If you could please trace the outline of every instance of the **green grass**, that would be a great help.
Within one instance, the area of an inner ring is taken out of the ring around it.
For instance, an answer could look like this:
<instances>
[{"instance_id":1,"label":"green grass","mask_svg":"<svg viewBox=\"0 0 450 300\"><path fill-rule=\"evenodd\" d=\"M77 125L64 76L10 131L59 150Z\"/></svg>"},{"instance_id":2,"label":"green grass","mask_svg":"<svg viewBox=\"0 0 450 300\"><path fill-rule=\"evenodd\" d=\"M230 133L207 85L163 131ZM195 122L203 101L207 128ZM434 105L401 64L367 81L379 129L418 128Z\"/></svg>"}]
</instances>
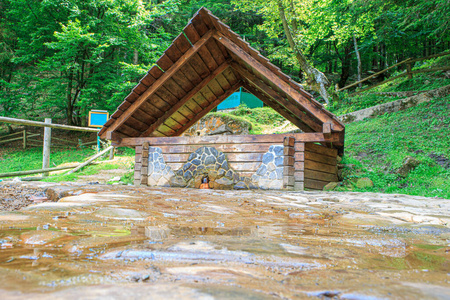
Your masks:
<instances>
[{"instance_id":1,"label":"green grass","mask_svg":"<svg viewBox=\"0 0 450 300\"><path fill-rule=\"evenodd\" d=\"M42 148L38 147L29 149L5 153L1 159L2 167L2 173L42 169ZM132 164L120 162L112 162L94 165L90 165L75 173L68 175L64 175L68 170L62 173L50 175L42 181L51 182L76 181L81 176L95 175L102 170L127 169L132 169ZM50 167L55 167L67 163L82 163L97 152L89 148L80 149L72 148L68 148L63 150L52 150L50 157ZM126 148L117 148L115 156L124 157L134 157L134 149ZM121 177L121 182L126 184L133 183L133 172L129 172ZM97 160L99 161L108 159L108 154Z\"/></svg>"},{"instance_id":2,"label":"green grass","mask_svg":"<svg viewBox=\"0 0 450 300\"><path fill-rule=\"evenodd\" d=\"M2 167L2 173L21 171L41 169L42 167L42 147L37 147L35 148L31 148L19 151L13 151L6 153L0 158ZM95 154L97 151L87 148L81 149L69 148L64 150L56 149L52 149L51 154L50 167L54 167L64 163L73 162L81 162L86 158Z\"/></svg>"},{"instance_id":3,"label":"green grass","mask_svg":"<svg viewBox=\"0 0 450 300\"><path fill-rule=\"evenodd\" d=\"M241 105L235 110L228 113L227 114L234 117L239 117L251 123L253 128L250 130L250 134L261 134L265 127L269 126L274 127L280 126L286 119L270 107L264 107L251 109L244 105Z\"/></svg>"},{"instance_id":4,"label":"green grass","mask_svg":"<svg viewBox=\"0 0 450 300\"><path fill-rule=\"evenodd\" d=\"M405 97L392 97L385 95L381 95L376 93L388 92L425 91L436 89L450 84L450 78L446 77L443 71L437 71L435 72L414 74L413 78L409 79L405 76L356 95L349 97L349 94L354 92L344 91L338 94L339 99L330 103L330 105L326 108L337 115L345 114L370 107L381 104L394 101ZM416 70L450 65L450 56L448 56L417 63L413 70ZM392 73L390 77L393 77L403 72L404 71Z\"/></svg>"},{"instance_id":5,"label":"green grass","mask_svg":"<svg viewBox=\"0 0 450 300\"><path fill-rule=\"evenodd\" d=\"M374 183L374 187L360 190L374 192L401 193L413 195L434 196L450 198L450 169L446 169L439 165L430 155L435 154L450 158L450 120L449 116L450 108L450 95L400 112L382 115L376 118L348 124L346 128L345 154L342 163L347 166L343 171L345 185L339 190L357 190L351 183L356 178L369 177ZM408 155L417 159L422 163L405 177L399 176L396 172Z\"/></svg>"}]
</instances>

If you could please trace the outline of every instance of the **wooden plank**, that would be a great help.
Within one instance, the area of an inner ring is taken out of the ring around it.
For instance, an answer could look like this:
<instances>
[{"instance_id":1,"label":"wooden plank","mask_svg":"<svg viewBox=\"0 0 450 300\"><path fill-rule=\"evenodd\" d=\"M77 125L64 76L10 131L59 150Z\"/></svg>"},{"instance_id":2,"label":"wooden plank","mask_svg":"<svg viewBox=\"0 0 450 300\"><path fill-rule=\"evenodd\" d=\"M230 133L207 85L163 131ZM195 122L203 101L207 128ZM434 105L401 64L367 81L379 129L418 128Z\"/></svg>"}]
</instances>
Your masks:
<instances>
[{"instance_id":1,"label":"wooden plank","mask_svg":"<svg viewBox=\"0 0 450 300\"><path fill-rule=\"evenodd\" d=\"M297 180L294 184L294 190L296 190L303 191L304 189L304 182L297 182Z\"/></svg>"},{"instance_id":2,"label":"wooden plank","mask_svg":"<svg viewBox=\"0 0 450 300\"><path fill-rule=\"evenodd\" d=\"M173 43L174 43L180 52L184 54L187 50L188 51L191 46L191 43L187 40L186 36L182 33L180 33Z\"/></svg>"},{"instance_id":3,"label":"wooden plank","mask_svg":"<svg viewBox=\"0 0 450 300\"><path fill-rule=\"evenodd\" d=\"M176 38L165 52L165 55L173 62L177 61L183 54L183 52L181 52L175 43ZM178 38L181 36L179 35L177 38ZM186 50L187 51L188 47Z\"/></svg>"},{"instance_id":4,"label":"wooden plank","mask_svg":"<svg viewBox=\"0 0 450 300\"><path fill-rule=\"evenodd\" d=\"M213 35L216 40L224 45L228 49L235 54L253 69L261 76L272 82L275 85L288 96L295 101L297 101L303 108L307 112L324 123L328 121L333 124L333 130L338 131L344 130L344 125L339 121L335 119L325 111L322 107L318 107L315 103L313 103L307 98L289 85L289 84L278 77L277 76L249 54L247 53L233 42L219 32Z\"/></svg>"},{"instance_id":5,"label":"wooden plank","mask_svg":"<svg viewBox=\"0 0 450 300\"><path fill-rule=\"evenodd\" d=\"M294 166L296 172L299 171L303 171L305 169L304 162L296 162L295 161Z\"/></svg>"},{"instance_id":6,"label":"wooden plank","mask_svg":"<svg viewBox=\"0 0 450 300\"><path fill-rule=\"evenodd\" d=\"M293 166L295 162L294 157L290 156L284 156L283 159L283 165L286 166Z\"/></svg>"},{"instance_id":7,"label":"wooden plank","mask_svg":"<svg viewBox=\"0 0 450 300\"><path fill-rule=\"evenodd\" d=\"M305 161L305 157L304 152L296 152L294 155L294 161L297 162L301 162Z\"/></svg>"},{"instance_id":8,"label":"wooden plank","mask_svg":"<svg viewBox=\"0 0 450 300\"><path fill-rule=\"evenodd\" d=\"M210 81L212 79L219 74L225 70L229 65L226 63L224 63L211 73L207 78L203 79L201 83L196 86L167 111L166 111L164 115L160 117L157 121L144 132L143 132L142 136L147 136L151 133L163 123L165 119L169 117L173 114L185 104L196 94L207 85Z\"/></svg>"},{"instance_id":9,"label":"wooden plank","mask_svg":"<svg viewBox=\"0 0 450 300\"><path fill-rule=\"evenodd\" d=\"M338 153L337 149L325 147L321 145L312 143L305 143L307 144L303 144L303 151L306 150L310 152L318 153L324 155L332 157L336 157Z\"/></svg>"},{"instance_id":10,"label":"wooden plank","mask_svg":"<svg viewBox=\"0 0 450 300\"><path fill-rule=\"evenodd\" d=\"M296 171L295 170L294 166L283 166L283 174L289 176L293 176Z\"/></svg>"},{"instance_id":11,"label":"wooden plank","mask_svg":"<svg viewBox=\"0 0 450 300\"><path fill-rule=\"evenodd\" d=\"M191 98L190 100L186 102L185 106L195 114L200 112L203 108L197 104L197 102L193 99L195 98Z\"/></svg>"},{"instance_id":12,"label":"wooden plank","mask_svg":"<svg viewBox=\"0 0 450 300\"><path fill-rule=\"evenodd\" d=\"M174 73L169 79L168 77L165 83L164 82L164 87L168 90L176 97L179 99L180 99L186 95L186 93L181 87L173 78Z\"/></svg>"},{"instance_id":13,"label":"wooden plank","mask_svg":"<svg viewBox=\"0 0 450 300\"><path fill-rule=\"evenodd\" d=\"M285 136L295 137L296 141L311 142L318 142L325 141L322 133L287 133L285 134L248 135L234 136L223 135L221 136L193 136L158 138L153 137L123 138L120 146L133 146L140 145L145 142L147 142L152 145L167 145L190 144L230 144L253 143L263 143L282 144ZM339 139L339 133L333 133L331 140L327 140L332 142Z\"/></svg>"},{"instance_id":14,"label":"wooden plank","mask_svg":"<svg viewBox=\"0 0 450 300\"><path fill-rule=\"evenodd\" d=\"M198 54L210 71L211 72L215 70L218 66L216 62L206 46L206 44L198 50Z\"/></svg>"},{"instance_id":15,"label":"wooden plank","mask_svg":"<svg viewBox=\"0 0 450 300\"><path fill-rule=\"evenodd\" d=\"M304 172L302 172L298 171L300 172L295 172L294 174L294 178L296 182L303 182L305 177L305 176Z\"/></svg>"},{"instance_id":16,"label":"wooden plank","mask_svg":"<svg viewBox=\"0 0 450 300\"><path fill-rule=\"evenodd\" d=\"M307 160L304 162L305 170L307 169L312 170L319 171L332 174L336 174L337 170L337 167L322 163L308 160Z\"/></svg>"},{"instance_id":17,"label":"wooden plank","mask_svg":"<svg viewBox=\"0 0 450 300\"><path fill-rule=\"evenodd\" d=\"M106 130L110 131L114 131L120 127L130 115L131 115L156 91L175 73L196 53L212 36L214 32L210 31L204 35L205 36L196 43L175 63L170 68L169 70L161 75L155 83L150 86L130 107L127 112L118 117L116 121ZM103 139L105 134L102 134Z\"/></svg>"},{"instance_id":18,"label":"wooden plank","mask_svg":"<svg viewBox=\"0 0 450 300\"><path fill-rule=\"evenodd\" d=\"M216 98L220 97L221 95L225 93L225 92L215 78L209 82L208 87L212 91Z\"/></svg>"},{"instance_id":19,"label":"wooden plank","mask_svg":"<svg viewBox=\"0 0 450 300\"><path fill-rule=\"evenodd\" d=\"M34 121L32 121L21 119L5 117L0 117L0 122L22 125L26 125L38 127L46 127L60 129L71 130L75 131L96 132L96 134L99 130L95 128L83 127L79 127L66 125L56 124L48 124L44 122Z\"/></svg>"},{"instance_id":20,"label":"wooden plank","mask_svg":"<svg viewBox=\"0 0 450 300\"><path fill-rule=\"evenodd\" d=\"M190 60L189 64L201 78L203 78L207 77L210 73L210 72L208 68L198 54L197 53L191 57Z\"/></svg>"},{"instance_id":21,"label":"wooden plank","mask_svg":"<svg viewBox=\"0 0 450 300\"><path fill-rule=\"evenodd\" d=\"M194 86L184 75L181 70L173 74L172 78L183 91L187 93L188 92L194 88Z\"/></svg>"},{"instance_id":22,"label":"wooden plank","mask_svg":"<svg viewBox=\"0 0 450 300\"><path fill-rule=\"evenodd\" d=\"M268 152L270 146L274 144L270 143L260 143L256 144L246 143L241 144L216 144L212 145L216 150L226 153L264 153ZM180 153L191 153L204 146L211 146L211 144L197 144L193 145L185 144L180 145L174 145L164 146L158 145L157 147L161 148L163 154Z\"/></svg>"},{"instance_id":23,"label":"wooden plank","mask_svg":"<svg viewBox=\"0 0 450 300\"><path fill-rule=\"evenodd\" d=\"M156 63L165 73L173 64L173 61L168 57L166 53L164 53L158 60Z\"/></svg>"},{"instance_id":24,"label":"wooden plank","mask_svg":"<svg viewBox=\"0 0 450 300\"><path fill-rule=\"evenodd\" d=\"M155 92L155 95L162 99L171 106L178 102L179 99L170 92L166 87L162 86L159 90Z\"/></svg>"},{"instance_id":25,"label":"wooden plank","mask_svg":"<svg viewBox=\"0 0 450 300\"><path fill-rule=\"evenodd\" d=\"M304 159L318 162L334 166L336 166L337 162L336 158L335 157L331 157L319 154L306 151L304 153Z\"/></svg>"},{"instance_id":26,"label":"wooden plank","mask_svg":"<svg viewBox=\"0 0 450 300\"><path fill-rule=\"evenodd\" d=\"M318 190L322 190L325 185L329 183L330 182L324 181L322 181L310 179L305 179L304 183L304 187L308 189Z\"/></svg>"},{"instance_id":27,"label":"wooden plank","mask_svg":"<svg viewBox=\"0 0 450 300\"><path fill-rule=\"evenodd\" d=\"M288 156L294 156L295 152L295 149L293 147L289 147L285 146L283 150L283 155Z\"/></svg>"},{"instance_id":28,"label":"wooden plank","mask_svg":"<svg viewBox=\"0 0 450 300\"><path fill-rule=\"evenodd\" d=\"M227 159L229 163L237 162L235 163L244 162L242 163L251 162L257 162L261 163L262 159L263 153L225 153ZM163 154L163 157L166 162L187 162L190 153L171 153L167 154Z\"/></svg>"},{"instance_id":29,"label":"wooden plank","mask_svg":"<svg viewBox=\"0 0 450 300\"><path fill-rule=\"evenodd\" d=\"M132 116L130 116L130 118L123 124L125 124L136 130L141 132L147 129L148 127L148 125L141 121L137 119Z\"/></svg>"},{"instance_id":30,"label":"wooden plank","mask_svg":"<svg viewBox=\"0 0 450 300\"><path fill-rule=\"evenodd\" d=\"M226 60L222 52L217 45L216 41L214 39L210 39L205 45L208 50L211 54L211 55L214 59L217 65L220 65Z\"/></svg>"},{"instance_id":31,"label":"wooden plank","mask_svg":"<svg viewBox=\"0 0 450 300\"><path fill-rule=\"evenodd\" d=\"M148 125L151 125L155 120L156 122L156 118L155 118L144 111L140 109L138 109L133 116L137 119L144 123Z\"/></svg>"},{"instance_id":32,"label":"wooden plank","mask_svg":"<svg viewBox=\"0 0 450 300\"><path fill-rule=\"evenodd\" d=\"M202 79L192 67L189 63L187 64L185 64L180 70L187 79L195 86L199 84L202 80Z\"/></svg>"},{"instance_id":33,"label":"wooden plank","mask_svg":"<svg viewBox=\"0 0 450 300\"><path fill-rule=\"evenodd\" d=\"M215 78L223 90L225 90L230 89L232 85L229 82L223 74L224 73L222 73L215 77Z\"/></svg>"},{"instance_id":34,"label":"wooden plank","mask_svg":"<svg viewBox=\"0 0 450 300\"><path fill-rule=\"evenodd\" d=\"M329 182L333 182L338 181L338 178L336 174L332 174L318 171L305 169L307 170L304 171L304 177L310 179L325 181Z\"/></svg>"},{"instance_id":35,"label":"wooden plank","mask_svg":"<svg viewBox=\"0 0 450 300\"><path fill-rule=\"evenodd\" d=\"M203 18L201 18L201 16L197 14L191 19L191 23L192 23L199 36L203 36L209 30L208 26L204 23Z\"/></svg>"},{"instance_id":36,"label":"wooden plank","mask_svg":"<svg viewBox=\"0 0 450 300\"><path fill-rule=\"evenodd\" d=\"M186 36L193 45L199 41L201 37L200 36L194 27L194 25L190 22L183 30Z\"/></svg>"}]
</instances>

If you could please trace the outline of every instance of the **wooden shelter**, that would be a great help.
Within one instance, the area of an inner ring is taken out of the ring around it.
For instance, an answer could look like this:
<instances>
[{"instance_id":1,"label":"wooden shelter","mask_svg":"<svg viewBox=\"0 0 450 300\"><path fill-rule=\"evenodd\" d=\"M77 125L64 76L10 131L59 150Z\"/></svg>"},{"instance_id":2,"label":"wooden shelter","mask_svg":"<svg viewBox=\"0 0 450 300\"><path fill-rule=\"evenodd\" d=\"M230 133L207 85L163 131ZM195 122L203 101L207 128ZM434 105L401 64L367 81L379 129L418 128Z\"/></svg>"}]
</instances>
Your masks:
<instances>
[{"instance_id":1,"label":"wooden shelter","mask_svg":"<svg viewBox=\"0 0 450 300\"><path fill-rule=\"evenodd\" d=\"M336 158L339 152L343 152L344 142L344 125L299 85L281 71L206 9L201 8L161 57L126 98L99 133L101 137L111 140L115 146L130 146L136 148L135 184L199 187L201 179L208 176L212 188L233 188L316 189L320 189L329 182L337 180ZM179 136L240 87L244 87L299 128L303 133L265 135L184 137Z\"/></svg>"}]
</instances>

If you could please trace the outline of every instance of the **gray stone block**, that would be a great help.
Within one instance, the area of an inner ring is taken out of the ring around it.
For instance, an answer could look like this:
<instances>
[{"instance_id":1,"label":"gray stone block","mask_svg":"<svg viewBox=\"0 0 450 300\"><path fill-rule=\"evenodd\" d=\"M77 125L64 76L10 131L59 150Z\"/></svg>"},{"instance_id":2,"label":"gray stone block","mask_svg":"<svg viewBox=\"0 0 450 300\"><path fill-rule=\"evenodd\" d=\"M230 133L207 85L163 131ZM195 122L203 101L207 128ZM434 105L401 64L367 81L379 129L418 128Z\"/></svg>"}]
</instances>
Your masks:
<instances>
[{"instance_id":1,"label":"gray stone block","mask_svg":"<svg viewBox=\"0 0 450 300\"><path fill-rule=\"evenodd\" d=\"M284 147L279 145L275 145L277 146L274 146L273 150L276 156L280 156L284 154L283 153Z\"/></svg>"},{"instance_id":2,"label":"gray stone block","mask_svg":"<svg viewBox=\"0 0 450 300\"><path fill-rule=\"evenodd\" d=\"M265 153L263 156L262 161L263 164L267 164L271 162L272 162L273 158L274 160L274 155L272 153L268 152L269 153Z\"/></svg>"}]
</instances>

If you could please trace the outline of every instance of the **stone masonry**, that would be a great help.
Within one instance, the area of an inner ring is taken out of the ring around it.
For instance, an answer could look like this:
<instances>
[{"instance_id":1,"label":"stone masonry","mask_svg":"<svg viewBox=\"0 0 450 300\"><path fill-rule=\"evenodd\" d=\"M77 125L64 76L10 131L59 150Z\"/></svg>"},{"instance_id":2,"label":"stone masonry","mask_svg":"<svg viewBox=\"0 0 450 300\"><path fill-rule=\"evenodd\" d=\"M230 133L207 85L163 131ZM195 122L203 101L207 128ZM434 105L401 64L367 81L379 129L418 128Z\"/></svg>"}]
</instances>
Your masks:
<instances>
[{"instance_id":1,"label":"stone masonry","mask_svg":"<svg viewBox=\"0 0 450 300\"><path fill-rule=\"evenodd\" d=\"M155 147L149 147L148 162L148 186L155 186L189 187L196 188L200 186L202 178L207 175L210 181L209 184L212 189L283 189L283 167L284 157L283 153L284 147L281 145L271 145L268 150L263 156L261 164L256 172L250 177L240 176L238 172L230 168L225 154L212 147L201 147L189 155L187 162L178 171L173 171L165 162L162 153L161 148Z\"/></svg>"}]
</instances>

